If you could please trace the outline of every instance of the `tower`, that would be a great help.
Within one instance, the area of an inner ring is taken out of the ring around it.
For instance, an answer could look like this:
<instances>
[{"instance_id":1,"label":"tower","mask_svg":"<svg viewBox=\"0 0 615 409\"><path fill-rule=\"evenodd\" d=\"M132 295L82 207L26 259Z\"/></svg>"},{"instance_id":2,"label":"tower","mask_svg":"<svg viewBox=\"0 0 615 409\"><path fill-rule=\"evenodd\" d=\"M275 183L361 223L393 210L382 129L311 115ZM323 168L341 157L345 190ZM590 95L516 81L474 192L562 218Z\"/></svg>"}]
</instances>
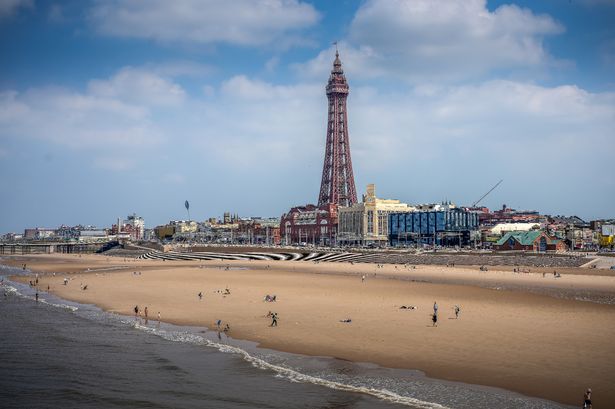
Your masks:
<instances>
[{"instance_id":1,"label":"tower","mask_svg":"<svg viewBox=\"0 0 615 409\"><path fill-rule=\"evenodd\" d=\"M328 119L325 154L318 205L323 205L331 203L341 206L349 206L356 203L357 199L351 160L347 121L346 101L349 92L349 88L344 75L338 52L336 48L336 56L326 90L328 101Z\"/></svg>"}]
</instances>

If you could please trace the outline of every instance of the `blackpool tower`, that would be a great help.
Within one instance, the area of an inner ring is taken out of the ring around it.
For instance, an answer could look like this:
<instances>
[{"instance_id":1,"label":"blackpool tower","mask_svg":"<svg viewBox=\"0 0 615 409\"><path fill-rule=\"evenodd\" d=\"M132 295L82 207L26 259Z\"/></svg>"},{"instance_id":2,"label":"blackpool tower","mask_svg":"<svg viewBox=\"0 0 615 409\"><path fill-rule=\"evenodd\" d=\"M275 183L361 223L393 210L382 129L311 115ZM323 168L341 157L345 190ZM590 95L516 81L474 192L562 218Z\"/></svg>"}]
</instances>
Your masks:
<instances>
[{"instance_id":1,"label":"blackpool tower","mask_svg":"<svg viewBox=\"0 0 615 409\"><path fill-rule=\"evenodd\" d=\"M340 206L349 206L357 203L357 199L351 160L348 131L347 108L346 102L349 91L349 87L343 72L339 54L336 49L336 56L326 90L328 101L328 119L325 154L318 205L322 206L330 203Z\"/></svg>"}]
</instances>

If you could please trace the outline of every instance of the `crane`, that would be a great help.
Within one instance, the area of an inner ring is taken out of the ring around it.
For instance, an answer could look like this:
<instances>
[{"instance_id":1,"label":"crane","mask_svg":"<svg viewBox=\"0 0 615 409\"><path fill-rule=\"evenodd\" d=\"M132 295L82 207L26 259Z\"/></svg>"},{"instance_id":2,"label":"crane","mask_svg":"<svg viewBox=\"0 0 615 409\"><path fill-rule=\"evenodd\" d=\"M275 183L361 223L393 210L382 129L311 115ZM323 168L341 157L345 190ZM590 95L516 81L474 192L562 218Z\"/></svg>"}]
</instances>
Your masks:
<instances>
[{"instance_id":1,"label":"crane","mask_svg":"<svg viewBox=\"0 0 615 409\"><path fill-rule=\"evenodd\" d=\"M476 207L476 205L480 202L488 195L500 185L503 181L503 179L496 184L488 191L482 196L472 204L472 207Z\"/></svg>"}]
</instances>

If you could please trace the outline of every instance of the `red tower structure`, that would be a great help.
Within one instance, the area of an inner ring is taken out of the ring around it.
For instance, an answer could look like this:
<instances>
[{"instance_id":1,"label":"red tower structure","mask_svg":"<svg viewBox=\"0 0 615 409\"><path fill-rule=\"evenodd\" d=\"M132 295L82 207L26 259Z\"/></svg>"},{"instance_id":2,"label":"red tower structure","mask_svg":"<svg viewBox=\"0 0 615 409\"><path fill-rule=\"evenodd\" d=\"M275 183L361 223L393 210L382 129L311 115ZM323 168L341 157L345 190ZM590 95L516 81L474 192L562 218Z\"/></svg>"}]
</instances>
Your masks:
<instances>
[{"instance_id":1,"label":"red tower structure","mask_svg":"<svg viewBox=\"0 0 615 409\"><path fill-rule=\"evenodd\" d=\"M325 154L318 205L334 204L340 206L349 206L357 203L357 198L351 160L348 127L346 102L349 91L349 87L345 78L339 54L336 49L336 56L326 90L328 101L328 121Z\"/></svg>"}]
</instances>

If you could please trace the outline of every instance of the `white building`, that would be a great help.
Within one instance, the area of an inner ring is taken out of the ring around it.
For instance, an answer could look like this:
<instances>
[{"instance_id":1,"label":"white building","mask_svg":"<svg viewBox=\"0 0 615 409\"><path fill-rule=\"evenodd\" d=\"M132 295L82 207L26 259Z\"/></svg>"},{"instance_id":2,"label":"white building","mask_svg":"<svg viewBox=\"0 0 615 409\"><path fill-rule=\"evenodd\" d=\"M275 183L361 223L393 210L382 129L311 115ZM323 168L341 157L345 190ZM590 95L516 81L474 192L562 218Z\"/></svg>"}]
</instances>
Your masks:
<instances>
[{"instance_id":1,"label":"white building","mask_svg":"<svg viewBox=\"0 0 615 409\"><path fill-rule=\"evenodd\" d=\"M521 222L519 223L500 223L496 225L490 229L491 234L501 236L508 232L519 231L529 231L535 229L540 229L540 223L525 223Z\"/></svg>"},{"instance_id":2,"label":"white building","mask_svg":"<svg viewBox=\"0 0 615 409\"><path fill-rule=\"evenodd\" d=\"M143 240L145 235L145 227L144 218L140 217L134 213L128 216L126 220L123 221L123 226L131 226L131 228L127 229L122 228L122 232L126 230L130 233L130 240Z\"/></svg>"},{"instance_id":3,"label":"white building","mask_svg":"<svg viewBox=\"0 0 615 409\"><path fill-rule=\"evenodd\" d=\"M388 225L389 213L393 213L410 212L416 209L408 205L397 200L377 198L375 194L375 184L369 184L365 195L362 202L349 207L338 207L338 244L379 245L385 245L388 241Z\"/></svg>"}]
</instances>

